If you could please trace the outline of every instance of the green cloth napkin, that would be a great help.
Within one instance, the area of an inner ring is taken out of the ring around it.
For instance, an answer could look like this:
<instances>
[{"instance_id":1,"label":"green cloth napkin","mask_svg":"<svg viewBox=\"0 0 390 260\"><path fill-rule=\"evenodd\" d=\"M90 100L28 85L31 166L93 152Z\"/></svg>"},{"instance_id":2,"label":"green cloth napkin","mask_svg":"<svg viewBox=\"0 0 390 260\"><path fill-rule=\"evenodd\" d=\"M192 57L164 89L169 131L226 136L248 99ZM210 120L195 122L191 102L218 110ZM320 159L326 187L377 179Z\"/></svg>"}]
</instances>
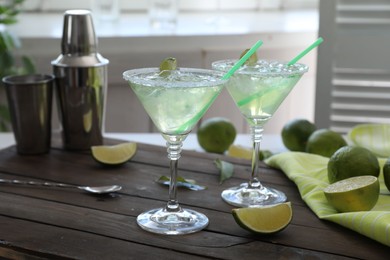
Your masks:
<instances>
[{"instance_id":1,"label":"green cloth napkin","mask_svg":"<svg viewBox=\"0 0 390 260\"><path fill-rule=\"evenodd\" d=\"M329 185L327 174L327 165L329 158L324 157L317 155L299 152L285 152L272 156L265 161L270 166L282 170L298 187L301 197L316 215L320 218L334 222L368 237L388 246L390 246L390 195L384 183L382 171L379 176L380 186L380 194L379 199L375 207L369 211L338 213L328 202L322 190ZM381 166L385 163L385 159L379 159Z\"/></svg>"}]
</instances>

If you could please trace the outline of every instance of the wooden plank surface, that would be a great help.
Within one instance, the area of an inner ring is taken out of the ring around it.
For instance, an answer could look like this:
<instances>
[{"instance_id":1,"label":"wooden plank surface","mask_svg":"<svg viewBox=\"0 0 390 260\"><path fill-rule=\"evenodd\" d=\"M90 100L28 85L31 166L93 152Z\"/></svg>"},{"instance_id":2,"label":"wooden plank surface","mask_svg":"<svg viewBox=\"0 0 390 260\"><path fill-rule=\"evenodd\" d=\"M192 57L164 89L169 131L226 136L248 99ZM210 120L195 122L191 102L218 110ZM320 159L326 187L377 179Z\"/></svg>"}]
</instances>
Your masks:
<instances>
[{"instance_id":1,"label":"wooden plank surface","mask_svg":"<svg viewBox=\"0 0 390 260\"><path fill-rule=\"evenodd\" d=\"M4 185L0 185L0 257L22 259L27 256L35 259L60 257L82 259L125 259L137 258L182 259L186 257L199 258L242 259L275 259L279 258L294 259L308 258L339 259L359 258L364 259L386 259L390 250L385 246L335 224L319 220L307 207L301 199L294 184L286 178L282 172L261 165L263 172L260 177L264 184L272 186L284 191L292 203L294 216L292 222L283 232L269 236L256 236L240 228L235 222L231 214L232 207L221 200L220 193L226 188L244 182L249 176L250 166L248 161L229 158L218 155L184 151L179 162L179 175L196 180L200 184L208 186L207 190L198 192L180 189L178 194L181 205L195 209L207 215L211 222L205 230L195 234L180 236L164 236L152 234L142 230L138 227L135 220L137 215L151 208L164 206L168 196L168 188L154 182L160 175L168 175L168 161L165 148L140 144L134 158L121 167L109 168L103 167L93 160L89 152L74 152L64 151L55 142L50 154L39 156L17 156L14 146L0 151L0 178L10 178L52 181L82 185L98 185L119 184L124 187L119 193L105 196L96 196L77 190L52 189ZM219 186L219 173L213 162L218 157L235 163L235 176ZM106 144L115 144L116 140L106 140Z\"/></svg>"}]
</instances>

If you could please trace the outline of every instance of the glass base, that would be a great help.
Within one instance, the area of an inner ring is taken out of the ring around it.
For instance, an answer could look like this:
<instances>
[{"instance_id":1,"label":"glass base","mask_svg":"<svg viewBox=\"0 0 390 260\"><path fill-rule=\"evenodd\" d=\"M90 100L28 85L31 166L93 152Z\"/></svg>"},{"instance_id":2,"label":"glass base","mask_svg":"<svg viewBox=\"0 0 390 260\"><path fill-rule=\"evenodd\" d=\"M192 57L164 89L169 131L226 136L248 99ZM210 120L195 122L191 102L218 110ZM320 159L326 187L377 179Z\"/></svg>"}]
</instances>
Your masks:
<instances>
[{"instance_id":1,"label":"glass base","mask_svg":"<svg viewBox=\"0 0 390 260\"><path fill-rule=\"evenodd\" d=\"M137 218L137 222L140 227L145 230L151 232L159 234L172 235L177 235L193 233L201 230L207 226L209 222L208 218L204 214L188 209L181 209L176 212L170 212L163 208L158 208L140 214Z\"/></svg>"},{"instance_id":2,"label":"glass base","mask_svg":"<svg viewBox=\"0 0 390 260\"><path fill-rule=\"evenodd\" d=\"M249 188L248 183L244 183L237 187L234 187L224 190L221 194L222 199L229 204L239 207L251 207L272 205L285 202L287 199L286 195L282 192L275 189L262 186L258 188Z\"/></svg>"}]
</instances>

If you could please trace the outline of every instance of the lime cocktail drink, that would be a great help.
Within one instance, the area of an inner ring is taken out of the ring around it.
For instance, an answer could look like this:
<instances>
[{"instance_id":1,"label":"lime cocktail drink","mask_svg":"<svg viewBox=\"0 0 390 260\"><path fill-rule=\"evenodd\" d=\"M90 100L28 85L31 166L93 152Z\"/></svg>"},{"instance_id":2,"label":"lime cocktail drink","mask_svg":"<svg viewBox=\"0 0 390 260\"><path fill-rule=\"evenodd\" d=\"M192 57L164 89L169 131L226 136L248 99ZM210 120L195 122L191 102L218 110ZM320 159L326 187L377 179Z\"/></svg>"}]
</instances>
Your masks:
<instances>
[{"instance_id":1,"label":"lime cocktail drink","mask_svg":"<svg viewBox=\"0 0 390 260\"><path fill-rule=\"evenodd\" d=\"M208 218L203 214L190 209L183 209L179 204L177 198L177 184L176 186L178 160L180 157L182 143L195 125L208 109L219 94L227 80L222 80L223 74L217 71L198 69L182 68L175 70L160 72L159 68L146 68L130 70L123 73L123 77L127 81L167 143L168 158L170 159L170 175L169 200L165 207L150 210L141 214L137 218L137 222L140 227L148 231L156 233L174 235L190 233L198 231L207 226L208 222Z\"/></svg>"},{"instance_id":2,"label":"lime cocktail drink","mask_svg":"<svg viewBox=\"0 0 390 260\"><path fill-rule=\"evenodd\" d=\"M248 183L244 183L237 187L230 188L222 192L221 197L228 203L235 206L241 207L262 206L275 204L283 202L287 199L284 193L275 189L263 186L258 178L258 169L260 145L264 126L269 120L302 76L309 68L305 65L296 63L291 65L282 62L259 60L255 64L247 65L243 65L230 79L226 86L237 106L249 124L251 129L253 143L253 148L251 176ZM217 61L212 64L213 69L224 72L228 71L236 62L236 60L224 60Z\"/></svg>"}]
</instances>

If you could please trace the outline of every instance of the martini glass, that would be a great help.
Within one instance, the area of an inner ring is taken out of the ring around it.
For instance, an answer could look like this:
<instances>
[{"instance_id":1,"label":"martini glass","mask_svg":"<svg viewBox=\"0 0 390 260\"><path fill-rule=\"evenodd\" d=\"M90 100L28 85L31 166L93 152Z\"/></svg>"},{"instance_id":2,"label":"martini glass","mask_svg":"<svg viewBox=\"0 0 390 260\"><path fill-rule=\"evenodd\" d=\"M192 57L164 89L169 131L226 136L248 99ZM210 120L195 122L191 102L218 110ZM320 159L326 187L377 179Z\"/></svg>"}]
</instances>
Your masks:
<instances>
[{"instance_id":1,"label":"martini glass","mask_svg":"<svg viewBox=\"0 0 390 260\"><path fill-rule=\"evenodd\" d=\"M253 143L253 151L251 169L251 174L249 182L224 190L221 195L224 201L232 205L240 207L248 207L272 205L283 202L287 200L286 195L281 191L262 185L258 178L260 144L264 126L269 120L302 76L309 68L305 65L296 63L292 65L283 62L260 60L255 64L242 66L230 79L226 87L240 111L250 125ZM213 69L224 72L229 70L236 62L236 60L224 60L217 61L212 64Z\"/></svg>"},{"instance_id":2,"label":"martini glass","mask_svg":"<svg viewBox=\"0 0 390 260\"><path fill-rule=\"evenodd\" d=\"M188 134L212 104L221 91L226 81L222 79L223 75L221 72L199 69L181 68L177 70L160 72L158 68L147 68L130 70L123 73L124 80L127 80L130 86L140 101L153 122L162 134L167 143L168 158L170 159L170 174L169 199L165 207L150 210L140 214L137 218L138 225L145 230L155 233L171 235L175 235L191 233L201 230L208 225L208 218L203 214L190 209L185 209L180 206L177 199L177 167L180 156L182 144Z\"/></svg>"}]
</instances>

